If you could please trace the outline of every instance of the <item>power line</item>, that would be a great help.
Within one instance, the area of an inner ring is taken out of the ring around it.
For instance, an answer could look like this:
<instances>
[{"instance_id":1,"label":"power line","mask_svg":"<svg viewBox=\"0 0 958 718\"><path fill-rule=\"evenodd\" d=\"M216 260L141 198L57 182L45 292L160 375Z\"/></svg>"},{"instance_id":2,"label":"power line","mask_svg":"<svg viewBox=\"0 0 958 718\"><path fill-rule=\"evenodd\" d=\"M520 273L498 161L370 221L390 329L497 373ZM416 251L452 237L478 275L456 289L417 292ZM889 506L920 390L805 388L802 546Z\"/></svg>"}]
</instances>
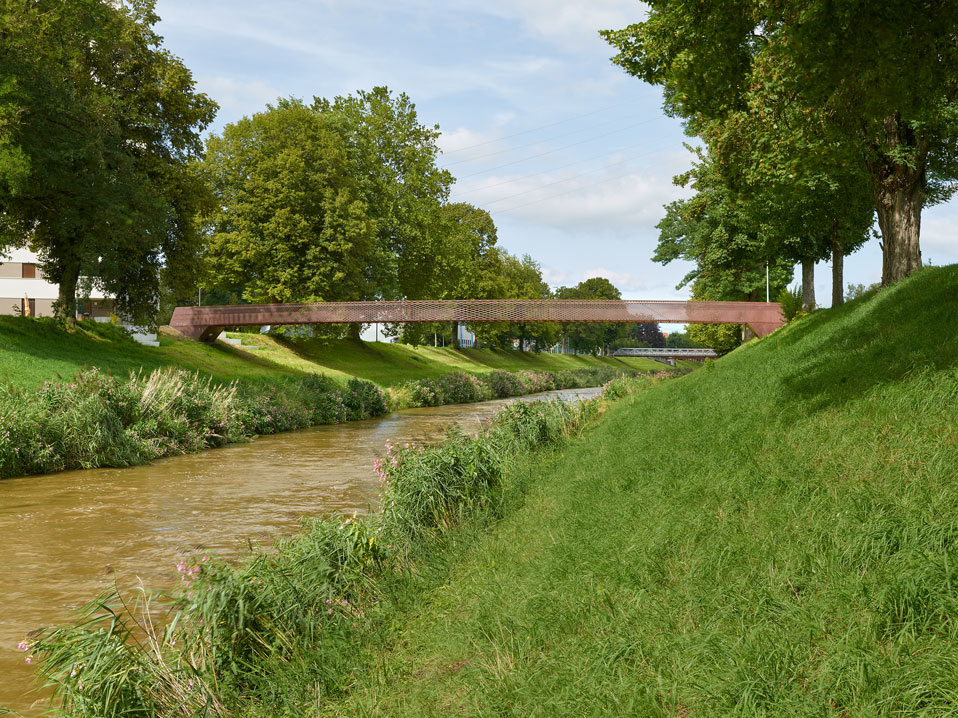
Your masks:
<instances>
[{"instance_id":1,"label":"power line","mask_svg":"<svg viewBox=\"0 0 958 718\"><path fill-rule=\"evenodd\" d=\"M484 208L496 203L510 200L520 196L540 191L544 188L567 182L573 181L582 177L611 168L608 166L603 166L586 172L578 173L568 177L504 197L502 197L482 202ZM647 152L641 153L616 164L620 166L630 164L635 160L648 155L654 154L659 150L651 150Z\"/></svg>"},{"instance_id":2,"label":"power line","mask_svg":"<svg viewBox=\"0 0 958 718\"><path fill-rule=\"evenodd\" d=\"M548 196L512 207L497 211L497 214L507 214L516 210L563 196L578 191L591 188L608 182L628 177L632 172L630 171L623 174L607 178L582 186Z\"/></svg>"},{"instance_id":3,"label":"power line","mask_svg":"<svg viewBox=\"0 0 958 718\"><path fill-rule=\"evenodd\" d=\"M566 133L553 136L525 144L511 147L493 152L445 163L445 167L449 167L460 164L475 162L486 158L517 151L527 147L532 147L548 141L552 141L580 133L588 130L615 124L619 118L588 127L576 129ZM633 126L629 125L626 129Z\"/></svg>"}]
</instances>

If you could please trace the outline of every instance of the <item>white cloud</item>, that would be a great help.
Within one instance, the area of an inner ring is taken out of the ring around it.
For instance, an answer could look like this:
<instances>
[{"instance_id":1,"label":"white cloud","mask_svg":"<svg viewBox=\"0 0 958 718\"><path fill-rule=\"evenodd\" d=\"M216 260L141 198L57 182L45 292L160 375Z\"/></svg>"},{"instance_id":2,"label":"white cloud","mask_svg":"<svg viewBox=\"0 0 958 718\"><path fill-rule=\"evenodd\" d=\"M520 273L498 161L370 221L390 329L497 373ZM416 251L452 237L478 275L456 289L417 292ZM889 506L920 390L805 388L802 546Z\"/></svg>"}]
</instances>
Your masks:
<instances>
[{"instance_id":1,"label":"white cloud","mask_svg":"<svg viewBox=\"0 0 958 718\"><path fill-rule=\"evenodd\" d=\"M672 185L672 177L682 165L671 167L667 157L655 165L637 168L629 163L610 163L598 169L579 172L544 173L526 176L492 176L476 182L456 192L456 199L471 202L488 210L494 216L509 216L539 225L576 233L598 229L639 227L650 228L664 215L664 204L688 195L689 191Z\"/></svg>"},{"instance_id":2,"label":"white cloud","mask_svg":"<svg viewBox=\"0 0 958 718\"><path fill-rule=\"evenodd\" d=\"M937 265L949 264L958 262L958 213L951 204L927 209L923 214L921 229L920 242L923 257L927 263L929 259Z\"/></svg>"},{"instance_id":3,"label":"white cloud","mask_svg":"<svg viewBox=\"0 0 958 718\"><path fill-rule=\"evenodd\" d=\"M265 108L266 104L271 104L284 94L282 90L264 82L255 80L241 81L233 78L218 76L205 76L201 75L196 78L197 88L217 101L223 111L231 116L237 114L248 114Z\"/></svg>"},{"instance_id":4,"label":"white cloud","mask_svg":"<svg viewBox=\"0 0 958 718\"><path fill-rule=\"evenodd\" d=\"M645 290L648 287L646 282L630 273L617 271L601 267L587 270L583 274L583 278L588 279L600 277L607 279L617 288L622 292L633 292Z\"/></svg>"},{"instance_id":5,"label":"white cloud","mask_svg":"<svg viewBox=\"0 0 958 718\"><path fill-rule=\"evenodd\" d=\"M492 131L474 131L463 127L448 131L443 131L438 140L439 145L444 154L453 156L447 158L448 163L461 161L460 159L481 153L485 154L499 151L505 148L499 133Z\"/></svg>"}]
</instances>

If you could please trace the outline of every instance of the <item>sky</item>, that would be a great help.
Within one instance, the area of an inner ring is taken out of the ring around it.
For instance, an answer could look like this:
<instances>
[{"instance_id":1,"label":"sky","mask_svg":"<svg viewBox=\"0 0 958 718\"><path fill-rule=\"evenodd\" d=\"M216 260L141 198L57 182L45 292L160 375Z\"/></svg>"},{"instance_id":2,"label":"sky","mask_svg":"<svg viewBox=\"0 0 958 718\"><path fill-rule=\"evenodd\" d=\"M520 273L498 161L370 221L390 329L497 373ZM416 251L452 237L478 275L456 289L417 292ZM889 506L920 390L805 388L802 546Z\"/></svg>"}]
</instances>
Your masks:
<instances>
[{"instance_id":1,"label":"sky","mask_svg":"<svg viewBox=\"0 0 958 718\"><path fill-rule=\"evenodd\" d=\"M619 29L644 18L643 4L632 0L341 0L202 0L157 0L163 44L192 70L198 89L219 102L220 110L211 131L260 110L280 97L333 97L383 85L411 97L423 124L440 126L441 163L457 178L450 198L488 209L498 228L499 244L514 254L531 254L541 265L544 278L554 287L601 275L612 281L627 299L685 299L689 288L675 288L692 266L679 261L663 266L651 261L665 204L689 194L671 181L690 167L691 159L680 122L662 113L661 91L627 75L609 60L615 51L597 35L601 29ZM958 204L954 201L924 211L921 238L924 261L940 265L958 262ZM846 260L845 282L868 285L881 280L881 253L877 238ZM827 306L831 296L830 267L826 262L815 268L818 303Z\"/></svg>"}]
</instances>

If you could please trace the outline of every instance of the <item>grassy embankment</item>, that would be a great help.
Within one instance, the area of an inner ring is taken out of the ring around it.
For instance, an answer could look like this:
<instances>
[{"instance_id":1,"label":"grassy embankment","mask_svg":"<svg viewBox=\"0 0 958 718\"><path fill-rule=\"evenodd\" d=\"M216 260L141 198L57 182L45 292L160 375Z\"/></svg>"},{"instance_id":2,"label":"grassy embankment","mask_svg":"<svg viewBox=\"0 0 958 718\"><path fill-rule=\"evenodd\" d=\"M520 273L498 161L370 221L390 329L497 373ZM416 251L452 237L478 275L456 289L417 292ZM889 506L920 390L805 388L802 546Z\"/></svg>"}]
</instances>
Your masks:
<instances>
[{"instance_id":1,"label":"grassy embankment","mask_svg":"<svg viewBox=\"0 0 958 718\"><path fill-rule=\"evenodd\" d=\"M313 518L300 533L239 566L198 559L182 569L186 585L171 623L146 646L128 644L132 624L94 603L84 626L48 631L29 644L75 715L174 715L187 708L212 715L416 715L477 714L584 715L945 715L958 711L958 486L958 312L958 267L926 270L900 285L837 310L817 313L692 375L647 387L609 408L596 426L583 431L596 410L516 405L474 441L456 434L438 448L391 450L378 466L384 481L383 513L355 520ZM612 387L637 388L623 379Z\"/></svg>"},{"instance_id":2,"label":"grassy embankment","mask_svg":"<svg viewBox=\"0 0 958 718\"><path fill-rule=\"evenodd\" d=\"M258 350L219 344L209 346L161 333L159 348L141 347L123 336L111 326L86 323L74 332L66 332L48 321L0 316L0 380L21 388L31 388L58 377L68 378L87 366L120 375L133 371L175 366L200 372L222 382L235 379L264 380L321 373L336 379L362 378L386 387L410 380L435 377L457 371L481 375L496 370L560 371L605 366L618 370L659 371L664 365L651 360L541 354L483 349L479 350L424 347L414 348L397 344L338 341L286 341L260 335L233 334ZM695 363L683 363L686 369L694 367Z\"/></svg>"},{"instance_id":3,"label":"grassy embankment","mask_svg":"<svg viewBox=\"0 0 958 718\"><path fill-rule=\"evenodd\" d=\"M254 346L244 349L228 345L206 346L175 336L165 336L159 349L138 346L114 326L87 323L68 333L48 320L0 319L0 375L7 379L0 387L0 478L77 468L127 466L249 439L255 435L379 416L391 409L481 401L559 389L601 385L622 371L663 366L652 362L483 351L463 352L347 342L281 342L268 337L243 335ZM388 386L386 391L365 377L371 377Z\"/></svg>"},{"instance_id":4,"label":"grassy embankment","mask_svg":"<svg viewBox=\"0 0 958 718\"><path fill-rule=\"evenodd\" d=\"M356 675L345 700L322 705L328 715L626 715L659 716L798 715L955 715L958 703L958 267L928 268L899 285L835 310L818 312L691 375L657 385L614 406L584 438L548 460L529 463L510 478L533 486L526 503L463 555L423 599L395 603L394 629L370 634L371 666Z\"/></svg>"}]
</instances>

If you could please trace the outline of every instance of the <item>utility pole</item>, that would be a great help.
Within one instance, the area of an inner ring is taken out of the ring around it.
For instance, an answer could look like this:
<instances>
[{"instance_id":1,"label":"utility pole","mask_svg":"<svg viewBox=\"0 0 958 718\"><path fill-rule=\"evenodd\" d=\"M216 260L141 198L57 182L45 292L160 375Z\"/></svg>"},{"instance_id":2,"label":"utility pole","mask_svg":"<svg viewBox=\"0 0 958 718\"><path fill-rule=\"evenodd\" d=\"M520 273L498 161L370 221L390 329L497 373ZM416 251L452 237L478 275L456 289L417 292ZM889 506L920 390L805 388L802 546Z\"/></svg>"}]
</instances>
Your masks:
<instances>
[{"instance_id":1,"label":"utility pole","mask_svg":"<svg viewBox=\"0 0 958 718\"><path fill-rule=\"evenodd\" d=\"M766 267L766 303L770 302L770 296L769 273L769 263L767 260Z\"/></svg>"}]
</instances>

